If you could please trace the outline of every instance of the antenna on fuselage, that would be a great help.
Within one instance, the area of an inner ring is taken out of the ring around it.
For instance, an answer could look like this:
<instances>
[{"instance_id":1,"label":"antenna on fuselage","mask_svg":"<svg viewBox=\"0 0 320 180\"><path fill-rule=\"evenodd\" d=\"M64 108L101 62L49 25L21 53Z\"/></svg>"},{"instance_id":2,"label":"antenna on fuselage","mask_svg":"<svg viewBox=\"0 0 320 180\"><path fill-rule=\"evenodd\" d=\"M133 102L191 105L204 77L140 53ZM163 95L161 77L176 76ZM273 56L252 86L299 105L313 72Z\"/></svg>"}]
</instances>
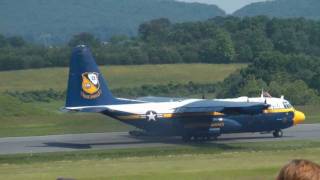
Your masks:
<instances>
[{"instance_id":1,"label":"antenna on fuselage","mask_svg":"<svg viewBox=\"0 0 320 180\"><path fill-rule=\"evenodd\" d=\"M261 99L265 98L263 99L265 99L264 103L267 104L267 100L264 95L265 93L264 94L264 89L262 87L261 94Z\"/></svg>"}]
</instances>

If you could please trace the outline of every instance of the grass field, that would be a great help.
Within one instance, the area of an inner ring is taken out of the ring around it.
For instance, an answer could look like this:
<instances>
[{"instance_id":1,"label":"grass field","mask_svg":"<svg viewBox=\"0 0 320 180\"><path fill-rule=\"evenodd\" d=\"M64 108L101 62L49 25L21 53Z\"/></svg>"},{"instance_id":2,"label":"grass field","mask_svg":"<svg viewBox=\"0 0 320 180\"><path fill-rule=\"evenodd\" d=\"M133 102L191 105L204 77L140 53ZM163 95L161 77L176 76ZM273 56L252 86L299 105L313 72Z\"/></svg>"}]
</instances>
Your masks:
<instances>
[{"instance_id":1,"label":"grass field","mask_svg":"<svg viewBox=\"0 0 320 180\"><path fill-rule=\"evenodd\" d=\"M58 177L66 177L78 179L89 179L93 180L100 179L162 179L215 179L264 180L275 179L280 168L291 160L299 158L303 159L307 159L320 163L320 141L290 141L284 142L252 143L232 144L228 145L224 144L199 144L171 147L153 148L122 150L90 151L67 153L30 154L22 155L0 156L0 179L13 180L23 179L27 180L40 179L44 180L55 179Z\"/></svg>"},{"instance_id":2,"label":"grass field","mask_svg":"<svg viewBox=\"0 0 320 180\"><path fill-rule=\"evenodd\" d=\"M115 66L101 67L101 71L109 83L110 88L131 87L136 87L147 84L151 84L155 85L160 84L166 84L170 82L181 83L187 83L191 81L199 83L209 83L221 81L231 73L248 65L244 64L170 64L168 65L150 65L128 66ZM41 90L45 89L46 90L51 88L55 90L65 90L67 85L68 72L68 68L46 68L44 69L36 69L28 70L10 71L0 72L0 76L3 77L0 83L0 92L6 91Z\"/></svg>"},{"instance_id":3,"label":"grass field","mask_svg":"<svg viewBox=\"0 0 320 180\"><path fill-rule=\"evenodd\" d=\"M0 96L0 101L2 105L0 109L0 120L1 124L0 129L0 137L26 136L45 135L60 134L100 132L122 131L126 131L132 128L120 123L120 122L99 114L69 113L62 113L59 109L64 106L64 101L55 101L48 103L39 102L29 103L23 103L12 97L4 96Z\"/></svg>"}]
</instances>

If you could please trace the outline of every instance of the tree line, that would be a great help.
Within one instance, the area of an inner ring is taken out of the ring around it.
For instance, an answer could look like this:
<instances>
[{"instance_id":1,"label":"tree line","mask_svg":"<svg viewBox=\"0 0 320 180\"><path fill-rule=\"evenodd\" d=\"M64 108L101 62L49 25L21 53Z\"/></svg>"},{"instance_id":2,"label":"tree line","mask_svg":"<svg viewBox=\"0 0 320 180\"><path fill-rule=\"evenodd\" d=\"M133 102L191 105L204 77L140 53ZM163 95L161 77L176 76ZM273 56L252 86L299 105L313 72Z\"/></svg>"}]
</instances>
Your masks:
<instances>
[{"instance_id":1,"label":"tree line","mask_svg":"<svg viewBox=\"0 0 320 180\"><path fill-rule=\"evenodd\" d=\"M74 36L67 45L58 47L45 47L31 44L18 37L8 37L0 36L0 69L5 70L48 67L67 66L72 46L79 44L88 44L92 49L99 65L112 64L152 64L175 63L224 63L245 62L250 63L249 67L232 74L222 82L217 84L197 85L198 90L190 89L191 84L181 85L148 86L142 87L116 90L117 95L131 97L149 95L172 95L185 96L193 93L198 95L200 91L204 93L214 93L218 98L243 96L257 96L262 89L269 91L273 95L279 97L283 95L294 103L299 105L320 103L320 22L302 19L281 19L260 16L251 18L219 17L202 22L179 23L173 24L167 19L157 19L140 25L138 36L131 38L124 36L114 36L107 42L102 42L89 33L82 33ZM51 97L64 97L53 92L33 92L29 94L14 94L12 96L31 97L31 99L42 98L43 94L49 93Z\"/></svg>"},{"instance_id":2,"label":"tree line","mask_svg":"<svg viewBox=\"0 0 320 180\"><path fill-rule=\"evenodd\" d=\"M320 104L320 58L318 57L300 54L288 55L278 52L268 52L260 55L249 67L244 69L239 72L234 73L227 78L221 83L219 85L219 90L217 90L217 97L224 97L247 96L258 96L262 89L270 92L272 96L279 97L283 95L295 105L316 104Z\"/></svg>"},{"instance_id":3,"label":"tree line","mask_svg":"<svg viewBox=\"0 0 320 180\"><path fill-rule=\"evenodd\" d=\"M279 52L285 54L306 54L312 56L320 56L320 22L301 18L295 19L284 19L270 18L263 16L245 18L229 17L217 17L206 21L181 23L172 23L167 19L163 18L154 20L144 23L139 26L138 35L130 38L125 35L119 35L111 37L107 42L103 42L89 33L82 33L75 35L65 46L46 47L29 43L18 37L5 37L0 34L0 70L9 70L48 67L59 67L68 66L70 56L71 48L79 44L86 44L91 47L99 65L112 64L122 65L141 64L188 63L222 63L247 62L251 63L260 56L261 53L270 52Z\"/></svg>"}]
</instances>

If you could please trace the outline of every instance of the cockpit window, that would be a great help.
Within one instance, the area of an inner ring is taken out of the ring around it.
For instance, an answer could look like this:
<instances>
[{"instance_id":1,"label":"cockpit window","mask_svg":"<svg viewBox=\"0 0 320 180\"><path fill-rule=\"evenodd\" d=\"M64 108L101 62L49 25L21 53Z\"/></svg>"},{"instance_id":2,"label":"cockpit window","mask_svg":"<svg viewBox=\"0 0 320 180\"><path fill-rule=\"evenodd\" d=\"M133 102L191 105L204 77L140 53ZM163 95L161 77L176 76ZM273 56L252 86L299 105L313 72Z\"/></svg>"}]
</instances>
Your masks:
<instances>
[{"instance_id":1,"label":"cockpit window","mask_svg":"<svg viewBox=\"0 0 320 180\"><path fill-rule=\"evenodd\" d=\"M292 106L289 102L288 102L284 101L286 102L283 102L284 108L288 109L293 107Z\"/></svg>"}]
</instances>

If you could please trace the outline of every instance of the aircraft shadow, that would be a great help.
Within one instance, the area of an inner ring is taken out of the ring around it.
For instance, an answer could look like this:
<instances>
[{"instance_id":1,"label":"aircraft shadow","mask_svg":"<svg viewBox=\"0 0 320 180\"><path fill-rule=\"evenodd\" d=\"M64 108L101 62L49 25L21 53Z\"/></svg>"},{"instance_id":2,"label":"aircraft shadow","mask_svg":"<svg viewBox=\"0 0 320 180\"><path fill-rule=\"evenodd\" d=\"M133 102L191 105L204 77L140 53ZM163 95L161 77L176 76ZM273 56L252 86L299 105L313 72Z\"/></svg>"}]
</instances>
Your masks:
<instances>
[{"instance_id":1,"label":"aircraft shadow","mask_svg":"<svg viewBox=\"0 0 320 180\"><path fill-rule=\"evenodd\" d=\"M243 136L221 137L217 139L219 140L204 142L193 142L187 143L183 142L180 138L174 137L136 137L126 136L131 137L134 141L120 141L110 142L88 143L83 143L61 142L47 142L43 143L43 146L36 146L39 147L51 147L56 148L77 149L81 150L86 149L94 149L94 147L101 146L113 148L118 148L139 147L143 147L143 145L160 143L166 145L185 145L199 147L212 147L224 149L233 149L234 147L229 146L228 143L233 142L246 142L246 140L251 141L257 141L261 142L268 139L273 140L274 138L270 136ZM290 136L285 136L288 137Z\"/></svg>"},{"instance_id":2,"label":"aircraft shadow","mask_svg":"<svg viewBox=\"0 0 320 180\"><path fill-rule=\"evenodd\" d=\"M92 143L80 143L62 142L49 142L43 143L43 146L31 146L34 147L53 147L60 148L79 149L92 149L94 145L95 146L110 146L111 149L114 145L115 146L119 147L124 146L125 149L127 144L130 148L131 145L135 145L152 144L159 143L169 144L171 143L178 144L179 142L175 142L175 140L165 141L167 140L156 140L148 139L150 140L136 141L128 141L110 142ZM182 142L179 143L183 144L182 143Z\"/></svg>"},{"instance_id":3,"label":"aircraft shadow","mask_svg":"<svg viewBox=\"0 0 320 180\"><path fill-rule=\"evenodd\" d=\"M146 144L150 142L123 142L101 143L78 143L60 142L46 142L48 143L43 143L43 146L31 146L34 147L53 147L60 148L77 149L90 149L94 148L91 146L108 146L125 145L142 144ZM152 143L151 141L150 143Z\"/></svg>"},{"instance_id":4,"label":"aircraft shadow","mask_svg":"<svg viewBox=\"0 0 320 180\"><path fill-rule=\"evenodd\" d=\"M249 136L242 136L238 137L221 137L217 140L220 141L228 141L243 140L257 140L257 141L269 139L272 140L276 139L275 138L270 136L271 137L265 136L259 136L255 137Z\"/></svg>"}]
</instances>

